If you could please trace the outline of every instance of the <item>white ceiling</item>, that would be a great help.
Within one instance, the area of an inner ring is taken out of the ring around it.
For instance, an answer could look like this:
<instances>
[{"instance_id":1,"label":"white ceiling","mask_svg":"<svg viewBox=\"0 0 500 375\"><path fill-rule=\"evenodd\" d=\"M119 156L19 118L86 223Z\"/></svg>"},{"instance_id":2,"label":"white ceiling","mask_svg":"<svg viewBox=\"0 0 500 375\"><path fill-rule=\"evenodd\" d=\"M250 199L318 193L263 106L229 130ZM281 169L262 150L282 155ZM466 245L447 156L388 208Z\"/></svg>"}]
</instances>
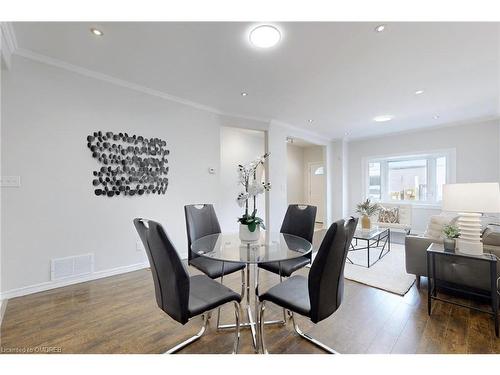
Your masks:
<instances>
[{"instance_id":1,"label":"white ceiling","mask_svg":"<svg viewBox=\"0 0 500 375\"><path fill-rule=\"evenodd\" d=\"M282 32L282 40L275 48L260 51L248 43L248 32L255 23L152 23L136 22L114 23L54 23L13 23L19 48L28 50L230 113L253 117L277 120L334 138L343 137L347 131L352 138L402 131L423 127L500 116L500 23L389 23L383 33L374 32L375 23L352 22L330 23L274 23ZM374 123L372 117L384 114L393 114L394 120L384 123ZM104 37L96 37L88 31L93 25L104 31ZM414 92L420 88L426 91L417 97ZM240 95L241 91L249 92L245 98ZM311 125L307 119L315 119Z\"/></svg>"}]
</instances>

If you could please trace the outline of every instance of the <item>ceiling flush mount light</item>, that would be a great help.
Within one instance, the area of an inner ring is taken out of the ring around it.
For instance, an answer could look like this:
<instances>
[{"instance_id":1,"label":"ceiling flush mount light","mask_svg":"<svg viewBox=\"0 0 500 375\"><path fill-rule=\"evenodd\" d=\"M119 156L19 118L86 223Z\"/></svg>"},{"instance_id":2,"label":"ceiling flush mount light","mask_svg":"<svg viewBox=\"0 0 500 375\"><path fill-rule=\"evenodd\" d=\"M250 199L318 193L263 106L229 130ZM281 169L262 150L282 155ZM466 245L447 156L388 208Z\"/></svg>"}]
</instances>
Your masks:
<instances>
[{"instance_id":1,"label":"ceiling flush mount light","mask_svg":"<svg viewBox=\"0 0 500 375\"><path fill-rule=\"evenodd\" d=\"M415 93L415 95L420 95L424 93L424 90L416 90Z\"/></svg>"},{"instance_id":2,"label":"ceiling flush mount light","mask_svg":"<svg viewBox=\"0 0 500 375\"><path fill-rule=\"evenodd\" d=\"M245 97L249 94L247 92L241 92L241 96Z\"/></svg>"},{"instance_id":3,"label":"ceiling flush mount light","mask_svg":"<svg viewBox=\"0 0 500 375\"><path fill-rule=\"evenodd\" d=\"M92 34L96 35L97 36L103 36L104 33L100 30L96 28L91 28L90 30Z\"/></svg>"},{"instance_id":4,"label":"ceiling flush mount light","mask_svg":"<svg viewBox=\"0 0 500 375\"><path fill-rule=\"evenodd\" d=\"M376 122L384 122L391 121L393 118L393 116L389 115L380 115L382 116L377 116L372 119Z\"/></svg>"},{"instance_id":5,"label":"ceiling flush mount light","mask_svg":"<svg viewBox=\"0 0 500 375\"><path fill-rule=\"evenodd\" d=\"M382 25L379 25L375 27L375 31L378 33L383 32L385 30L386 26L385 24L380 24Z\"/></svg>"},{"instance_id":6,"label":"ceiling flush mount light","mask_svg":"<svg viewBox=\"0 0 500 375\"><path fill-rule=\"evenodd\" d=\"M275 46L281 39L281 34L279 30L275 27L270 25L262 25L253 29L250 33L249 37L251 44L257 47L262 48L269 48Z\"/></svg>"}]
</instances>

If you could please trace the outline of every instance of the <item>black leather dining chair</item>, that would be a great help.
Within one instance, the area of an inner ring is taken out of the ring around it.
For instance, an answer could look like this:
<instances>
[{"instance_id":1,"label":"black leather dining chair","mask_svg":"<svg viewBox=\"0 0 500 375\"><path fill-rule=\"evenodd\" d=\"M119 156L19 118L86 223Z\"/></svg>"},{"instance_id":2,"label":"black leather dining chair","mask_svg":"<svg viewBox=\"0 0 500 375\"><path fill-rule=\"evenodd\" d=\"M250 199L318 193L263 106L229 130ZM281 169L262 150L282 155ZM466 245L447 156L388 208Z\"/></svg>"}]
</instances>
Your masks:
<instances>
[{"instance_id":1,"label":"black leather dining chair","mask_svg":"<svg viewBox=\"0 0 500 375\"><path fill-rule=\"evenodd\" d=\"M332 224L328 230L321 244L307 277L296 275L273 287L259 297L259 328L260 344L262 352L267 353L264 337L264 312L266 302L271 302L292 312L292 320L295 331L301 336L329 353L337 353L335 350L306 334L301 331L294 318L294 313L308 317L313 323L317 323L329 317L340 307L343 298L344 284L344 269L348 248L352 240L358 219L351 218L346 221L340 220Z\"/></svg>"},{"instance_id":2,"label":"black leather dining chair","mask_svg":"<svg viewBox=\"0 0 500 375\"><path fill-rule=\"evenodd\" d=\"M280 231L280 233L284 233L294 235L303 238L312 243L317 210L317 206L292 204L288 206ZM260 263L258 267L279 275L282 277L289 277L292 273L305 266L311 262L312 252L311 252L301 257L279 262Z\"/></svg>"},{"instance_id":3,"label":"black leather dining chair","mask_svg":"<svg viewBox=\"0 0 500 375\"><path fill-rule=\"evenodd\" d=\"M176 321L184 325L192 318L202 314L203 324L201 330L195 335L170 349L166 353L174 353L199 339L204 333L207 326L209 312L227 303L234 302L236 325L236 332L233 353L237 353L239 344L239 316L241 296L232 290L204 275L198 275L190 277L177 252L161 225L154 221L136 218L133 222L144 245L149 261L155 289L156 302L159 308Z\"/></svg>"},{"instance_id":4,"label":"black leather dining chair","mask_svg":"<svg viewBox=\"0 0 500 375\"><path fill-rule=\"evenodd\" d=\"M245 263L225 262L215 260L200 256L191 250L191 246L193 242L200 238L208 235L221 233L221 229L214 209L213 205L209 204L195 204L184 206L187 233L188 247L188 263L213 279L221 278L221 284L224 276L242 270L241 293L241 297L243 298L245 287ZM217 319L217 326L219 329L220 315L220 310L219 308Z\"/></svg>"},{"instance_id":5,"label":"black leather dining chair","mask_svg":"<svg viewBox=\"0 0 500 375\"><path fill-rule=\"evenodd\" d=\"M313 239L315 222L317 211L317 206L293 204L288 206L286 213L281 226L280 233L284 233L294 235L303 238L312 243ZM312 251L305 255L297 258L279 262L259 263L258 267L270 272L278 274L282 283L284 277L289 277L296 271L311 263L312 255ZM283 313L283 319L282 323L286 324L286 314L284 308Z\"/></svg>"}]
</instances>

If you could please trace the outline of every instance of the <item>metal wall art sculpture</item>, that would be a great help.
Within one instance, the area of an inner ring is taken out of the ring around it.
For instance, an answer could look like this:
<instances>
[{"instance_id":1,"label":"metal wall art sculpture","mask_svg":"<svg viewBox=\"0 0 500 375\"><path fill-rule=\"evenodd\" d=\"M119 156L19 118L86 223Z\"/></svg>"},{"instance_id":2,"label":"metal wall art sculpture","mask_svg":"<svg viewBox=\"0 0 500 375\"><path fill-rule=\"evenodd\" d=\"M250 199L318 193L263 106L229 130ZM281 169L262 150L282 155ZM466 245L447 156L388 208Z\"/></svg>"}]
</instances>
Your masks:
<instances>
[{"instance_id":1,"label":"metal wall art sculpture","mask_svg":"<svg viewBox=\"0 0 500 375\"><path fill-rule=\"evenodd\" d=\"M150 139L134 135L130 136L126 133L103 132L99 131L87 137L87 145L95 159L102 165L99 170L93 172L94 179L92 181L95 195L111 197L122 195L165 194L168 186L168 180L167 175L169 170L167 157L169 153L165 141L157 138Z\"/></svg>"}]
</instances>

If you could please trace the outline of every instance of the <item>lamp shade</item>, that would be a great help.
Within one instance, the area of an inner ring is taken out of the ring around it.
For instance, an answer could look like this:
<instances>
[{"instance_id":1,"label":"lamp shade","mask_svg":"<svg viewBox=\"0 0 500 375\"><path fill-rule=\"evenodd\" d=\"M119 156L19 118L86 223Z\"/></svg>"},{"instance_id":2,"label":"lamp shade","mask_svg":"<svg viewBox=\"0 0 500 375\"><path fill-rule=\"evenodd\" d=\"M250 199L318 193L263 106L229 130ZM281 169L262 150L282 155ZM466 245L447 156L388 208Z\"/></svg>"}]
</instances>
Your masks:
<instances>
[{"instance_id":1,"label":"lamp shade","mask_svg":"<svg viewBox=\"0 0 500 375\"><path fill-rule=\"evenodd\" d=\"M459 184L447 184L443 185L443 205L442 209L445 211L453 211L467 213L467 212L476 213L495 213L500 212L500 187L499 183L463 183Z\"/></svg>"}]
</instances>

